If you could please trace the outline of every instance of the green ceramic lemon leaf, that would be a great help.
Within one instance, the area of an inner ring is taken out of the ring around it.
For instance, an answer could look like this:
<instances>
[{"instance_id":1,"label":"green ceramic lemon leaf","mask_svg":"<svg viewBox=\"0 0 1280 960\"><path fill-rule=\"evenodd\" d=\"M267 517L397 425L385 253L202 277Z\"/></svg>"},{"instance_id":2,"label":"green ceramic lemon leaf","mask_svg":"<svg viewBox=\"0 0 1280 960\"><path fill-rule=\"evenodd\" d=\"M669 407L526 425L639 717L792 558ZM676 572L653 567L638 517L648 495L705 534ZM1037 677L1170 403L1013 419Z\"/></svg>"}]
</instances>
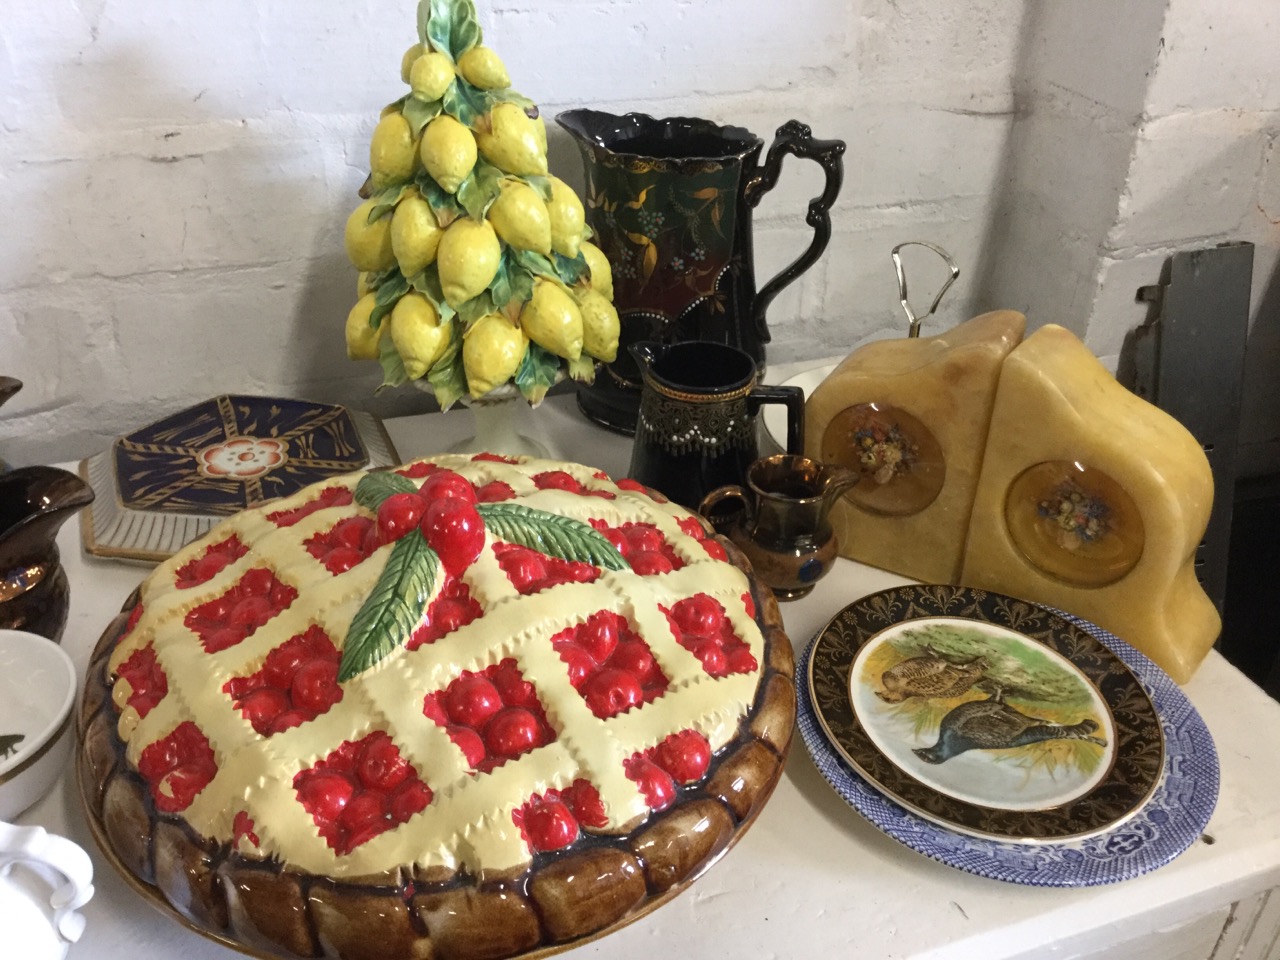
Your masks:
<instances>
[{"instance_id":1,"label":"green ceramic lemon leaf","mask_svg":"<svg viewBox=\"0 0 1280 960\"><path fill-rule=\"evenodd\" d=\"M504 247L498 271L489 288L495 307L500 311L513 302L518 305L522 305L532 297L533 277L520 263L510 247Z\"/></svg>"},{"instance_id":2,"label":"green ceramic lemon leaf","mask_svg":"<svg viewBox=\"0 0 1280 960\"><path fill-rule=\"evenodd\" d=\"M441 229L445 228L455 220L464 215L465 211L455 196L445 190L423 169L417 173L416 182L422 195L429 203Z\"/></svg>"},{"instance_id":3,"label":"green ceramic lemon leaf","mask_svg":"<svg viewBox=\"0 0 1280 960\"><path fill-rule=\"evenodd\" d=\"M509 102L517 105L527 112L533 110L533 117L537 116L538 108L534 101L518 92L512 88L508 87L497 91L493 91L493 96L500 102Z\"/></svg>"},{"instance_id":4,"label":"green ceramic lemon leaf","mask_svg":"<svg viewBox=\"0 0 1280 960\"><path fill-rule=\"evenodd\" d=\"M478 120L490 111L495 100L488 92L478 89L459 76L443 95L443 109L467 127L473 128Z\"/></svg>"},{"instance_id":5,"label":"green ceramic lemon leaf","mask_svg":"<svg viewBox=\"0 0 1280 960\"><path fill-rule=\"evenodd\" d=\"M534 342L530 344L523 359L514 376L514 382L526 400L533 406L540 404L549 388L555 383L561 362L559 357Z\"/></svg>"},{"instance_id":6,"label":"green ceramic lemon leaf","mask_svg":"<svg viewBox=\"0 0 1280 960\"><path fill-rule=\"evenodd\" d=\"M433 119L438 116L443 108L442 100L438 100L427 102L411 96L406 101L402 109L403 114L410 124L413 136L418 137L427 124Z\"/></svg>"},{"instance_id":7,"label":"green ceramic lemon leaf","mask_svg":"<svg viewBox=\"0 0 1280 960\"><path fill-rule=\"evenodd\" d=\"M441 357L427 373L427 378L432 387L436 400L442 411L446 411L467 393L467 385L461 355L461 336L459 325L454 323L450 343Z\"/></svg>"},{"instance_id":8,"label":"green ceramic lemon leaf","mask_svg":"<svg viewBox=\"0 0 1280 960\"><path fill-rule=\"evenodd\" d=\"M594 382L597 360L584 353L576 360L570 360L567 364L568 374L572 379L589 384Z\"/></svg>"},{"instance_id":9,"label":"green ceramic lemon leaf","mask_svg":"<svg viewBox=\"0 0 1280 960\"><path fill-rule=\"evenodd\" d=\"M405 192L413 186L410 182L390 187L378 193L374 198L374 205L371 209L367 222L371 224L393 210L403 196Z\"/></svg>"},{"instance_id":10,"label":"green ceramic lemon leaf","mask_svg":"<svg viewBox=\"0 0 1280 960\"><path fill-rule=\"evenodd\" d=\"M490 206L500 195L500 183L506 175L497 167L480 157L471 172L464 180L457 191L457 200L472 218L478 221L483 221Z\"/></svg>"},{"instance_id":11,"label":"green ceramic lemon leaf","mask_svg":"<svg viewBox=\"0 0 1280 960\"><path fill-rule=\"evenodd\" d=\"M349 680L375 665L406 643L419 622L435 585L439 567L439 558L422 536L420 531L415 529L395 542L383 572L374 588L353 619L344 646L338 676L339 683Z\"/></svg>"},{"instance_id":12,"label":"green ceramic lemon leaf","mask_svg":"<svg viewBox=\"0 0 1280 960\"><path fill-rule=\"evenodd\" d=\"M552 195L552 189L549 177L545 176L532 175L524 178L525 182L535 190L544 202L550 202Z\"/></svg>"},{"instance_id":13,"label":"green ceramic lemon leaf","mask_svg":"<svg viewBox=\"0 0 1280 960\"><path fill-rule=\"evenodd\" d=\"M429 0L429 8L426 14L425 37L435 49L445 53L455 60L480 42L482 33L476 18L475 6L472 0ZM420 25L423 16L422 7L420 3L419 12Z\"/></svg>"},{"instance_id":14,"label":"green ceramic lemon leaf","mask_svg":"<svg viewBox=\"0 0 1280 960\"><path fill-rule=\"evenodd\" d=\"M377 327L385 316L390 312L401 297L409 291L409 284L397 268L386 277L378 287L375 296L375 306L370 316L370 326Z\"/></svg>"},{"instance_id":15,"label":"green ceramic lemon leaf","mask_svg":"<svg viewBox=\"0 0 1280 960\"><path fill-rule=\"evenodd\" d=\"M558 253L553 252L552 259L556 274L566 285L572 287L584 277L589 275L589 268L581 251L574 259L567 258Z\"/></svg>"},{"instance_id":16,"label":"green ceramic lemon leaf","mask_svg":"<svg viewBox=\"0 0 1280 960\"><path fill-rule=\"evenodd\" d=\"M629 566L615 546L590 525L578 520L518 504L504 503L477 504L477 510L494 538L533 549L548 556L570 561L587 563L610 570L627 570Z\"/></svg>"},{"instance_id":17,"label":"green ceramic lemon leaf","mask_svg":"<svg viewBox=\"0 0 1280 960\"><path fill-rule=\"evenodd\" d=\"M516 255L519 264L535 276L543 276L559 282L560 278L551 259L539 253L529 250L517 250Z\"/></svg>"},{"instance_id":18,"label":"green ceramic lemon leaf","mask_svg":"<svg viewBox=\"0 0 1280 960\"><path fill-rule=\"evenodd\" d=\"M357 503L369 510L376 513L381 504L389 497L398 493L415 493L418 488L411 479L392 471L375 471L365 475L358 483L354 493L354 498Z\"/></svg>"},{"instance_id":19,"label":"green ceramic lemon leaf","mask_svg":"<svg viewBox=\"0 0 1280 960\"><path fill-rule=\"evenodd\" d=\"M409 381L402 359L394 346L389 336L382 336L379 341L379 360L383 370L383 381L376 392L386 388L393 388L401 386Z\"/></svg>"},{"instance_id":20,"label":"green ceramic lemon leaf","mask_svg":"<svg viewBox=\"0 0 1280 960\"><path fill-rule=\"evenodd\" d=\"M458 315L465 327L469 328L481 318L494 312L496 308L492 294L487 290L461 304L457 309Z\"/></svg>"}]
</instances>

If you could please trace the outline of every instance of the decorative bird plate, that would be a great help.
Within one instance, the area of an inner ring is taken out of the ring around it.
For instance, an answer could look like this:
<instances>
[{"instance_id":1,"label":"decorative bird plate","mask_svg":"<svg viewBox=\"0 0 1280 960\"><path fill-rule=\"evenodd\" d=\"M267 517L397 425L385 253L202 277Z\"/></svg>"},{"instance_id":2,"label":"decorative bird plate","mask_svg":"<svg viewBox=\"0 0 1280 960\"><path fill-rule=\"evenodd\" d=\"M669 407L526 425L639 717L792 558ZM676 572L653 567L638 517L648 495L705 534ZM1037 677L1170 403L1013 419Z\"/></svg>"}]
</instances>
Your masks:
<instances>
[{"instance_id":1,"label":"decorative bird plate","mask_svg":"<svg viewBox=\"0 0 1280 960\"><path fill-rule=\"evenodd\" d=\"M834 748L870 784L914 813L966 835L1025 843L1088 837L1113 828L1138 812L1158 786L1164 766L1165 742L1156 708L1130 668L1094 636L1048 608L995 593L953 586L917 585L877 593L848 606L829 623L814 643L808 674L815 715Z\"/></svg>"},{"instance_id":2,"label":"decorative bird plate","mask_svg":"<svg viewBox=\"0 0 1280 960\"><path fill-rule=\"evenodd\" d=\"M96 492L95 503L82 514L82 533L86 552L101 556L159 562L210 529L219 519L263 502L292 494L312 483L369 466L388 466L400 461L380 421L373 415L339 406L285 398L222 395L204 401L116 439L110 449L81 462L80 473Z\"/></svg>"}]
</instances>

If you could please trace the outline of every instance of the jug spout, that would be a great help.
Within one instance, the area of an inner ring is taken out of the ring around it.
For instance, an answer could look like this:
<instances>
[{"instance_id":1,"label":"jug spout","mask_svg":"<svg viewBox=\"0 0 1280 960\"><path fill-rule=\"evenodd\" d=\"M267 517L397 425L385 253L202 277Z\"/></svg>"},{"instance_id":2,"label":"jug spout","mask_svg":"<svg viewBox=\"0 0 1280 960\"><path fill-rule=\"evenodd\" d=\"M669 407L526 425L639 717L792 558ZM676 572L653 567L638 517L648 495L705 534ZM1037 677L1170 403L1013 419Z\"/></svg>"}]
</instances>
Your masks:
<instances>
[{"instance_id":1,"label":"jug spout","mask_svg":"<svg viewBox=\"0 0 1280 960\"><path fill-rule=\"evenodd\" d=\"M0 476L0 628L24 630L58 641L66 624L69 601L69 588L65 572L61 566L56 536L63 523L94 499L93 489L75 474L54 467L37 466L22 468Z\"/></svg>"},{"instance_id":2,"label":"jug spout","mask_svg":"<svg viewBox=\"0 0 1280 960\"><path fill-rule=\"evenodd\" d=\"M640 369L647 370L651 364L661 356L665 349L663 345L652 341L639 341L629 344L628 349Z\"/></svg>"},{"instance_id":3,"label":"jug spout","mask_svg":"<svg viewBox=\"0 0 1280 960\"><path fill-rule=\"evenodd\" d=\"M92 488L77 475L55 467L32 466L16 469L0 477L0 571L15 562L37 557L51 546L61 525L76 512L92 502L95 496Z\"/></svg>"}]
</instances>

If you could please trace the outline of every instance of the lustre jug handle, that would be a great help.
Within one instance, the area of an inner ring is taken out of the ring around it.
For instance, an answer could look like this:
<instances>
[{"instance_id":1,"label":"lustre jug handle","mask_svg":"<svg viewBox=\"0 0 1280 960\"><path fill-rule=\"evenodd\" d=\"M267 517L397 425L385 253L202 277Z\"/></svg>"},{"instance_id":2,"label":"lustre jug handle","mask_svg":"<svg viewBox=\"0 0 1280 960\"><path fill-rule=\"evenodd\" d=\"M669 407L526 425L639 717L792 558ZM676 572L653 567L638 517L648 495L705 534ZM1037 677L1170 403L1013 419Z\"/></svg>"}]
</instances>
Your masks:
<instances>
[{"instance_id":1,"label":"lustre jug handle","mask_svg":"<svg viewBox=\"0 0 1280 960\"><path fill-rule=\"evenodd\" d=\"M791 119L778 129L764 161L745 184L743 197L753 209L778 180L784 156L788 154L817 162L825 172L825 184L822 194L810 201L805 221L814 229L814 235L808 249L761 288L752 303L753 323L762 342L769 342L770 338L765 319L768 306L777 294L810 267L823 253L831 237L830 210L838 195L843 179L843 155L847 145L842 140L821 140L813 137L809 126Z\"/></svg>"},{"instance_id":2,"label":"lustre jug handle","mask_svg":"<svg viewBox=\"0 0 1280 960\"><path fill-rule=\"evenodd\" d=\"M753 417L758 411L760 406L767 403L782 403L786 406L787 428L786 453L802 456L804 445L804 389L797 386L756 386L747 396L748 412Z\"/></svg>"},{"instance_id":3,"label":"lustre jug handle","mask_svg":"<svg viewBox=\"0 0 1280 960\"><path fill-rule=\"evenodd\" d=\"M697 512L712 524L717 533L728 536L735 527L742 525L749 529L754 526L754 505L751 495L740 485L726 485L717 488L706 494L698 505ZM731 500L740 501L738 508L730 512L721 513L716 507Z\"/></svg>"}]
</instances>

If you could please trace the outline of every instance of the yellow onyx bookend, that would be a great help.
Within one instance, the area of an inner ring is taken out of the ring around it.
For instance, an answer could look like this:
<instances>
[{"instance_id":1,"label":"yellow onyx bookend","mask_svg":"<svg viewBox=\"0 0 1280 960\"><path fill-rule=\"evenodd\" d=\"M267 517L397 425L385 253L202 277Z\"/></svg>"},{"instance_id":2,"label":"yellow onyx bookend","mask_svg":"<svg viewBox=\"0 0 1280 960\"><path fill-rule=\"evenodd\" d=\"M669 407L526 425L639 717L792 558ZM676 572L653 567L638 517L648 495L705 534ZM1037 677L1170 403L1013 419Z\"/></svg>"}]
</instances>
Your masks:
<instances>
[{"instance_id":1,"label":"yellow onyx bookend","mask_svg":"<svg viewBox=\"0 0 1280 960\"><path fill-rule=\"evenodd\" d=\"M1209 518L1213 492L1211 468L1199 444L1177 420L1123 388L1073 333L1050 324L1036 331L1006 358L1001 373L966 546L961 581L1063 609L1102 626L1145 653L1180 684L1188 680L1216 640L1221 626L1219 615L1195 577L1192 560Z\"/></svg>"},{"instance_id":2,"label":"yellow onyx bookend","mask_svg":"<svg viewBox=\"0 0 1280 960\"><path fill-rule=\"evenodd\" d=\"M1026 317L1014 310L985 313L935 337L873 341L854 351L821 383L806 403L806 454L812 458L859 470L864 477L831 510L841 555L924 581L955 582L959 576L964 542L1001 364L1023 335Z\"/></svg>"}]
</instances>

